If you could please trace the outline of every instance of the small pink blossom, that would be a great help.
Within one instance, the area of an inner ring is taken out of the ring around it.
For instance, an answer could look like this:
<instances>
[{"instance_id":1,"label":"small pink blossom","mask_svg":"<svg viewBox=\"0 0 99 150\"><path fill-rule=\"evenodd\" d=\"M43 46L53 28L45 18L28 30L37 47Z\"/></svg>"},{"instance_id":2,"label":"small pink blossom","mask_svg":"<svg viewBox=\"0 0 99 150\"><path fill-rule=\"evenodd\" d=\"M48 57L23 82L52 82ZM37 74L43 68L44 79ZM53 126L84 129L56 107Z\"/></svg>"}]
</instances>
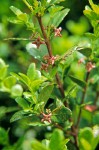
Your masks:
<instances>
[{"instance_id":1,"label":"small pink blossom","mask_svg":"<svg viewBox=\"0 0 99 150\"><path fill-rule=\"evenodd\" d=\"M50 56L46 55L45 57L44 55L44 60L46 61L48 65L54 65L56 58L56 56Z\"/></svg>"},{"instance_id":2,"label":"small pink blossom","mask_svg":"<svg viewBox=\"0 0 99 150\"><path fill-rule=\"evenodd\" d=\"M42 70L48 71L48 66L50 65L43 63L42 62L41 69Z\"/></svg>"},{"instance_id":3,"label":"small pink blossom","mask_svg":"<svg viewBox=\"0 0 99 150\"><path fill-rule=\"evenodd\" d=\"M38 37L34 42L31 43L34 44L38 47L36 48L39 48L41 44L45 44L45 42L40 39L42 38Z\"/></svg>"},{"instance_id":4,"label":"small pink blossom","mask_svg":"<svg viewBox=\"0 0 99 150\"><path fill-rule=\"evenodd\" d=\"M43 117L41 120L41 122L47 121L47 122L51 123L51 119L52 113L51 112L47 113L49 114L41 113Z\"/></svg>"},{"instance_id":5,"label":"small pink blossom","mask_svg":"<svg viewBox=\"0 0 99 150\"><path fill-rule=\"evenodd\" d=\"M95 68L95 64L92 64L92 62L88 62L86 65L86 68L89 73L93 68Z\"/></svg>"},{"instance_id":6,"label":"small pink blossom","mask_svg":"<svg viewBox=\"0 0 99 150\"><path fill-rule=\"evenodd\" d=\"M62 31L62 28L60 26L59 28L55 28L54 31L55 32L54 36L57 37L55 36L61 37L62 36L60 32Z\"/></svg>"},{"instance_id":7,"label":"small pink blossom","mask_svg":"<svg viewBox=\"0 0 99 150\"><path fill-rule=\"evenodd\" d=\"M79 58L78 63L79 65L85 62L84 61L85 58L84 57L80 59Z\"/></svg>"},{"instance_id":8,"label":"small pink blossom","mask_svg":"<svg viewBox=\"0 0 99 150\"><path fill-rule=\"evenodd\" d=\"M86 110L90 112L93 112L98 108L94 105L87 105L83 108Z\"/></svg>"}]
</instances>

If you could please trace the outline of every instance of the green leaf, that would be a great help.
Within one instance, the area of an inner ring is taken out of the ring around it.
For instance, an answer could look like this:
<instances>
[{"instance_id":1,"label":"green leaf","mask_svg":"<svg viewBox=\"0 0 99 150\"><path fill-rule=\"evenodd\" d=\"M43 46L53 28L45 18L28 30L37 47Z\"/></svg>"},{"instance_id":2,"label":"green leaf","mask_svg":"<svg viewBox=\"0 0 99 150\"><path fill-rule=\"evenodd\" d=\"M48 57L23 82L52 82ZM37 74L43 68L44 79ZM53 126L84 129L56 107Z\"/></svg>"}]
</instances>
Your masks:
<instances>
[{"instance_id":1,"label":"green leaf","mask_svg":"<svg viewBox=\"0 0 99 150\"><path fill-rule=\"evenodd\" d=\"M29 87L30 84L30 80L27 75L23 74L24 73L19 73L19 74L21 78L20 78L23 83L24 83Z\"/></svg>"},{"instance_id":2,"label":"green leaf","mask_svg":"<svg viewBox=\"0 0 99 150\"><path fill-rule=\"evenodd\" d=\"M8 113L13 112L18 110L18 107L12 107L14 106L10 107L1 106L0 109L0 120L5 117L6 113Z\"/></svg>"},{"instance_id":3,"label":"green leaf","mask_svg":"<svg viewBox=\"0 0 99 150\"><path fill-rule=\"evenodd\" d=\"M27 52L31 55L36 59L40 61L42 61L44 56L48 54L48 52L47 48L43 43L39 48L39 49L32 47L31 48L27 46L26 49L27 47Z\"/></svg>"},{"instance_id":4,"label":"green leaf","mask_svg":"<svg viewBox=\"0 0 99 150\"><path fill-rule=\"evenodd\" d=\"M30 64L28 69L27 72L27 76L32 80L36 79L35 78L35 69L36 71L35 63L31 63L33 64Z\"/></svg>"},{"instance_id":5,"label":"green leaf","mask_svg":"<svg viewBox=\"0 0 99 150\"><path fill-rule=\"evenodd\" d=\"M88 127L85 128L80 130L78 138L79 144L80 149L82 150L86 150L87 147L87 150L92 150L92 146L93 136L92 129ZM90 138L89 139L89 137L90 137Z\"/></svg>"},{"instance_id":6,"label":"green leaf","mask_svg":"<svg viewBox=\"0 0 99 150\"><path fill-rule=\"evenodd\" d=\"M29 109L29 105L26 100L21 97L16 98L15 100L19 105L20 106L25 110L28 110Z\"/></svg>"},{"instance_id":7,"label":"green leaf","mask_svg":"<svg viewBox=\"0 0 99 150\"><path fill-rule=\"evenodd\" d=\"M89 2L92 8L96 14L99 14L99 6L95 4L94 4L92 0L89 0Z\"/></svg>"},{"instance_id":8,"label":"green leaf","mask_svg":"<svg viewBox=\"0 0 99 150\"><path fill-rule=\"evenodd\" d=\"M86 83L83 81L70 75L69 74L70 79L78 85L83 88L86 86Z\"/></svg>"},{"instance_id":9,"label":"green leaf","mask_svg":"<svg viewBox=\"0 0 99 150\"><path fill-rule=\"evenodd\" d=\"M41 0L41 4L44 8L46 6L47 0Z\"/></svg>"},{"instance_id":10,"label":"green leaf","mask_svg":"<svg viewBox=\"0 0 99 150\"><path fill-rule=\"evenodd\" d=\"M20 75L17 74L12 72L13 73L9 73L16 78L18 80L22 81L25 85L30 86L30 80L25 74L19 73Z\"/></svg>"},{"instance_id":11,"label":"green leaf","mask_svg":"<svg viewBox=\"0 0 99 150\"><path fill-rule=\"evenodd\" d=\"M49 6L50 5L54 5L52 4L63 2L65 0L49 0L49 2L47 2Z\"/></svg>"},{"instance_id":12,"label":"green leaf","mask_svg":"<svg viewBox=\"0 0 99 150\"><path fill-rule=\"evenodd\" d=\"M3 145L8 145L9 144L9 140L8 133L6 130L1 127L0 128L0 144Z\"/></svg>"},{"instance_id":13,"label":"green leaf","mask_svg":"<svg viewBox=\"0 0 99 150\"><path fill-rule=\"evenodd\" d=\"M77 49L78 51L79 52L86 56L87 57L89 57L92 53L92 49L90 48L81 48Z\"/></svg>"},{"instance_id":14,"label":"green leaf","mask_svg":"<svg viewBox=\"0 0 99 150\"><path fill-rule=\"evenodd\" d=\"M43 110L45 105L50 97L54 87L53 85L49 85L43 88L38 96L38 102L44 102L44 104L43 104L41 109Z\"/></svg>"},{"instance_id":15,"label":"green leaf","mask_svg":"<svg viewBox=\"0 0 99 150\"><path fill-rule=\"evenodd\" d=\"M8 65L6 65L4 61L2 61L4 60L0 58L0 78L1 80L4 79L7 74L7 69Z\"/></svg>"},{"instance_id":16,"label":"green leaf","mask_svg":"<svg viewBox=\"0 0 99 150\"><path fill-rule=\"evenodd\" d=\"M92 146L93 148L93 150L95 150L97 146L99 143L99 125L98 127L97 125L93 127L93 133L94 137Z\"/></svg>"},{"instance_id":17,"label":"green leaf","mask_svg":"<svg viewBox=\"0 0 99 150\"><path fill-rule=\"evenodd\" d=\"M14 86L16 82L16 78L12 76L8 76L10 77L6 77L3 81L4 86L9 89L11 89L12 86Z\"/></svg>"},{"instance_id":18,"label":"green leaf","mask_svg":"<svg viewBox=\"0 0 99 150\"><path fill-rule=\"evenodd\" d=\"M32 12L33 12L33 8L32 7L27 1L28 0L23 0L23 1L26 5L31 11Z\"/></svg>"},{"instance_id":19,"label":"green leaf","mask_svg":"<svg viewBox=\"0 0 99 150\"><path fill-rule=\"evenodd\" d=\"M88 127L84 127L86 128L80 130L78 137L79 147L81 150L86 150L87 147L87 150L95 150L96 147L99 142L99 127L98 126L94 126L96 127L92 127L94 128L92 129Z\"/></svg>"},{"instance_id":20,"label":"green leaf","mask_svg":"<svg viewBox=\"0 0 99 150\"><path fill-rule=\"evenodd\" d=\"M51 69L50 74L51 79L52 78L56 75L58 67L56 66L55 66Z\"/></svg>"},{"instance_id":21,"label":"green leaf","mask_svg":"<svg viewBox=\"0 0 99 150\"><path fill-rule=\"evenodd\" d=\"M36 70L35 63L34 63L30 64L30 65L27 71L27 75L30 79L31 80L39 79L41 76L41 75L40 71Z\"/></svg>"},{"instance_id":22,"label":"green leaf","mask_svg":"<svg viewBox=\"0 0 99 150\"><path fill-rule=\"evenodd\" d=\"M53 121L59 123L64 123L68 120L70 119L72 112L71 114L71 110L63 106L59 107L53 110L52 113L53 114L51 118L52 120Z\"/></svg>"},{"instance_id":23,"label":"green leaf","mask_svg":"<svg viewBox=\"0 0 99 150\"><path fill-rule=\"evenodd\" d=\"M27 115L27 112L26 112L22 110L17 112L11 117L10 122L13 122L21 119L27 116L24 115Z\"/></svg>"},{"instance_id":24,"label":"green leaf","mask_svg":"<svg viewBox=\"0 0 99 150\"><path fill-rule=\"evenodd\" d=\"M8 18L8 21L14 24L22 24L23 22L22 21L11 17L12 18ZM13 40L13 39L12 38L12 40Z\"/></svg>"},{"instance_id":25,"label":"green leaf","mask_svg":"<svg viewBox=\"0 0 99 150\"><path fill-rule=\"evenodd\" d=\"M23 12L19 9L13 6L10 7L10 8L13 12L14 14L18 16L19 15L23 14Z\"/></svg>"},{"instance_id":26,"label":"green leaf","mask_svg":"<svg viewBox=\"0 0 99 150\"><path fill-rule=\"evenodd\" d=\"M57 129L55 129L53 133L49 144L49 148L52 150L67 150L66 146L65 145L68 141L68 139L65 140L64 137L63 132L61 130Z\"/></svg>"},{"instance_id":27,"label":"green leaf","mask_svg":"<svg viewBox=\"0 0 99 150\"><path fill-rule=\"evenodd\" d=\"M66 9L65 9L56 13L55 14L49 23L49 24L55 26L56 27L60 26L59 25L67 14L68 14L69 10L68 8Z\"/></svg>"},{"instance_id":28,"label":"green leaf","mask_svg":"<svg viewBox=\"0 0 99 150\"><path fill-rule=\"evenodd\" d=\"M51 6L48 10L50 14L50 15L52 18L54 14L59 11L63 9L63 7L61 6Z\"/></svg>"},{"instance_id":29,"label":"green leaf","mask_svg":"<svg viewBox=\"0 0 99 150\"><path fill-rule=\"evenodd\" d=\"M45 77L40 77L42 78L32 81L31 85L31 89L32 91L36 91L43 82L47 80Z\"/></svg>"},{"instance_id":30,"label":"green leaf","mask_svg":"<svg viewBox=\"0 0 99 150\"><path fill-rule=\"evenodd\" d=\"M32 149L35 150L50 150L47 148L45 148L47 147L43 145L43 144L36 140L33 140L32 145Z\"/></svg>"},{"instance_id":31,"label":"green leaf","mask_svg":"<svg viewBox=\"0 0 99 150\"><path fill-rule=\"evenodd\" d=\"M94 113L92 119L93 124L96 125L96 124L99 125L99 112L98 111Z\"/></svg>"},{"instance_id":32,"label":"green leaf","mask_svg":"<svg viewBox=\"0 0 99 150\"><path fill-rule=\"evenodd\" d=\"M6 64L6 66L0 69L0 78L1 80L5 78L7 74L7 70L8 66Z\"/></svg>"},{"instance_id":33,"label":"green leaf","mask_svg":"<svg viewBox=\"0 0 99 150\"><path fill-rule=\"evenodd\" d=\"M6 65L3 59L0 58L0 69L6 66Z\"/></svg>"},{"instance_id":34,"label":"green leaf","mask_svg":"<svg viewBox=\"0 0 99 150\"><path fill-rule=\"evenodd\" d=\"M90 19L88 20L97 21L99 18L99 17L94 11L90 10L85 7L85 10L83 11L84 15L88 17ZM92 25L94 26L93 23Z\"/></svg>"},{"instance_id":35,"label":"green leaf","mask_svg":"<svg viewBox=\"0 0 99 150\"><path fill-rule=\"evenodd\" d=\"M28 15L25 13L23 13L17 16L17 18L21 21L25 23L29 22L28 21Z\"/></svg>"},{"instance_id":36,"label":"green leaf","mask_svg":"<svg viewBox=\"0 0 99 150\"><path fill-rule=\"evenodd\" d=\"M0 120L4 117L6 113L6 109L8 109L4 106L1 106L0 109Z\"/></svg>"}]
</instances>

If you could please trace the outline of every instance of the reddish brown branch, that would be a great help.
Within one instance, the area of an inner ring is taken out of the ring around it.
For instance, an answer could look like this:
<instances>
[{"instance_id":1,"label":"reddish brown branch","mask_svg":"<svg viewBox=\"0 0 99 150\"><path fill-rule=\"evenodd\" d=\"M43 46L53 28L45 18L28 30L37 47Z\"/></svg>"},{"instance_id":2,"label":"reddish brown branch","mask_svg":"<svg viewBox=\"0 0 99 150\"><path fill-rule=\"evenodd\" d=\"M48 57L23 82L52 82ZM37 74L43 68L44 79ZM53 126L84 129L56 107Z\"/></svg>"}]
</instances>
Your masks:
<instances>
[{"instance_id":1,"label":"reddish brown branch","mask_svg":"<svg viewBox=\"0 0 99 150\"><path fill-rule=\"evenodd\" d=\"M52 49L50 43L49 36L48 38L44 28L41 17L39 17L37 16L38 21L42 32L43 36L45 40L46 45L48 50L49 56L52 57L53 56L52 51ZM58 87L63 98L65 98L65 95L63 85L57 72L56 75L55 75ZM74 138L74 143L76 147L77 150L79 150L77 140L77 131L76 133L74 125L72 125L71 129L74 134L73 136ZM68 102L64 102L64 105L69 108L68 104L66 103ZM70 123L72 121L70 118ZM59 125L58 128L61 128Z\"/></svg>"},{"instance_id":2,"label":"reddish brown branch","mask_svg":"<svg viewBox=\"0 0 99 150\"><path fill-rule=\"evenodd\" d=\"M42 22L41 17L37 17L41 30L44 37L45 41L48 51L50 57L52 57L52 51L50 43L49 38L48 38L43 25Z\"/></svg>"},{"instance_id":3,"label":"reddish brown branch","mask_svg":"<svg viewBox=\"0 0 99 150\"><path fill-rule=\"evenodd\" d=\"M43 25L42 22L41 17L39 17L37 16L38 21L43 35L45 40L46 45L48 50L49 56L52 57L53 56L52 53L52 49L50 43L49 38L48 38ZM56 77L56 82L57 80L58 87L63 98L65 97L63 86L62 84L59 76L58 73L57 73L55 77Z\"/></svg>"}]
</instances>

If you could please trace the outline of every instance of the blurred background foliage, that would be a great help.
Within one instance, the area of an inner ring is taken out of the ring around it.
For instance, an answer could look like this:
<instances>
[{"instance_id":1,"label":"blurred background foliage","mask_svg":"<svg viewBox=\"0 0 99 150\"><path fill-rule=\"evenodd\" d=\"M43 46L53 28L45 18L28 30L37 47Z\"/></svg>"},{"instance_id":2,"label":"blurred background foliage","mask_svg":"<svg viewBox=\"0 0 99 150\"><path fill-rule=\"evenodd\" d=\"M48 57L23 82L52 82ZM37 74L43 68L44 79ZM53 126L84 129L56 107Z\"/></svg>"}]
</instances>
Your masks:
<instances>
[{"instance_id":1,"label":"blurred background foliage","mask_svg":"<svg viewBox=\"0 0 99 150\"><path fill-rule=\"evenodd\" d=\"M26 29L23 25L19 25L11 24L8 20L9 17L13 17L13 14L9 8L12 5L20 9L24 12L29 12L29 11L22 1L18 0L0 0L0 57L4 59L7 65L8 64L9 65L8 70L8 75L10 71L17 72L26 72L27 68L29 65L33 60L32 56L29 55L26 49L26 46L31 42L29 41L10 41L12 40L7 41L3 40L6 38L15 37L22 37L27 38L29 39L32 34L30 31L26 30ZM64 6L65 7L70 8L70 12L69 13L61 24L62 29L62 37L60 38L55 38L52 43L54 54L62 54L75 45L79 45L79 41L82 45L86 44L87 39L86 38L84 34L85 32L92 31L92 28L89 22L85 16L83 15L83 11L88 2L87 0L67 0L64 2L60 4ZM12 124L9 121L13 113L14 112L10 113L10 108L13 107L14 107L13 111L17 110L16 109L16 104L14 100L10 98L10 97L7 93L3 94L4 93L0 92L0 107L0 119L0 126L4 127L8 132L10 137L10 141L12 145L16 140L24 135L24 138L29 140L24 140L24 148L23 150L27 150L25 147L26 143L28 145L31 139L34 137L38 138L40 140L46 137L50 137L50 128L41 127L37 127L31 128L25 125L25 124L24 120L19 121ZM74 63L71 66L71 73L78 77L80 76L82 80L84 77L84 72L83 74L84 69L83 65L79 67L77 64L77 60L81 57L76 55ZM70 85L70 79L66 81L66 85ZM98 0L94 0L95 4L99 2ZM94 91L92 96L91 94L90 97L94 97ZM70 62L72 58L70 58L69 62ZM75 92L74 94L74 99L75 97ZM78 92L78 98L79 96L80 92L79 94Z\"/></svg>"}]
</instances>

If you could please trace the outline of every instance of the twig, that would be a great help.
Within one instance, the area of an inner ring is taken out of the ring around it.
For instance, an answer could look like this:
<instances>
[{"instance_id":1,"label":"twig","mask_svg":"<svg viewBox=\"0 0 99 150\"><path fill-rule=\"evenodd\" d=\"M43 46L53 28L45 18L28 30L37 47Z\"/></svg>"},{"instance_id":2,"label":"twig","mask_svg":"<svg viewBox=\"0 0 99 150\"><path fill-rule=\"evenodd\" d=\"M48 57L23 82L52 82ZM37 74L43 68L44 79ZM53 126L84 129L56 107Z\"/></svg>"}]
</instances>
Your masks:
<instances>
[{"instance_id":1,"label":"twig","mask_svg":"<svg viewBox=\"0 0 99 150\"><path fill-rule=\"evenodd\" d=\"M90 72L87 72L86 79L86 84L85 88L83 92L81 103L81 106L84 102L87 90L88 83L89 73ZM78 128L81 118L82 108L80 106L80 108L77 121L76 126L76 128Z\"/></svg>"},{"instance_id":2,"label":"twig","mask_svg":"<svg viewBox=\"0 0 99 150\"><path fill-rule=\"evenodd\" d=\"M42 23L41 17L39 17L37 16L38 21L43 35L45 40L46 45L48 50L49 56L52 57L52 51L49 39L46 34L44 27Z\"/></svg>"},{"instance_id":3,"label":"twig","mask_svg":"<svg viewBox=\"0 0 99 150\"><path fill-rule=\"evenodd\" d=\"M46 45L48 50L49 56L52 57L53 56L52 52L52 48L51 47L49 38L48 38L44 28L43 25L41 17L37 16L38 21L42 32L43 36L45 40ZM65 95L63 85L57 72L56 75L55 75L58 86L58 87L63 98L65 98ZM74 134L73 136L74 138L74 143L77 150L79 150L77 140L77 133L75 129L74 125L72 125L71 129ZM68 104L66 103L68 102L64 102L64 105L69 108ZM70 122L72 122L72 119L70 119ZM58 126L59 128L61 127L59 126Z\"/></svg>"},{"instance_id":4,"label":"twig","mask_svg":"<svg viewBox=\"0 0 99 150\"><path fill-rule=\"evenodd\" d=\"M44 37L45 41L48 51L50 57L54 56L52 54L52 49L50 43L49 38L48 38L43 25L42 22L41 17L39 17L37 16L38 21L41 28L42 33ZM65 96L63 86L62 84L59 76L57 72L56 74L55 78L56 76L56 82L57 80L58 87L63 98L65 98Z\"/></svg>"}]
</instances>

